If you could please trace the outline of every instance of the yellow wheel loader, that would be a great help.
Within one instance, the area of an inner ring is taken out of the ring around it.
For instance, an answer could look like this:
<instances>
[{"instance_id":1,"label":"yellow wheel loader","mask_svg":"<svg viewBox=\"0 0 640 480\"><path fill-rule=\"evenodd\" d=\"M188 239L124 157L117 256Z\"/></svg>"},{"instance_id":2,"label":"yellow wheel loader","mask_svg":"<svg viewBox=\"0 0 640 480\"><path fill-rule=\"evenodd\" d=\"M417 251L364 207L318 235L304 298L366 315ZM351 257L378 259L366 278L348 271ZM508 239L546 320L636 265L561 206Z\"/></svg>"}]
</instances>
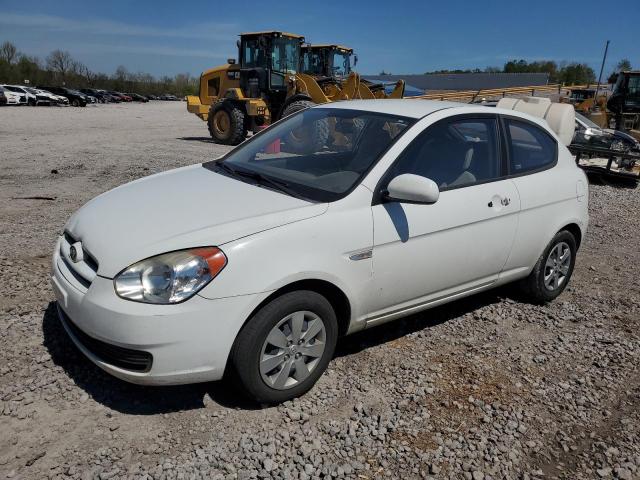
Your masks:
<instances>
[{"instance_id":1,"label":"yellow wheel loader","mask_svg":"<svg viewBox=\"0 0 640 480\"><path fill-rule=\"evenodd\" d=\"M385 98L364 87L358 75L353 72L343 81L336 84L334 89L321 87L315 77L299 71L301 63L301 48L304 43L304 36L278 31L266 31L240 34L238 62L230 58L227 64L205 71L200 78L199 96L187 96L187 109L207 122L209 132L216 143L236 145L242 142L250 131L254 132L276 120L316 104L356 98ZM398 99L403 95L401 90Z\"/></svg>"},{"instance_id":2,"label":"yellow wheel loader","mask_svg":"<svg viewBox=\"0 0 640 480\"><path fill-rule=\"evenodd\" d=\"M276 31L242 33L238 42L239 54L238 62L230 58L227 64L205 71L200 78L200 95L187 97L187 109L206 121L212 138L218 143L230 145L237 145L245 139L249 131L254 132L280 118L315 104L330 101L311 77L298 73L300 58L300 48L304 41L304 37L295 34Z\"/></svg>"},{"instance_id":3,"label":"yellow wheel loader","mask_svg":"<svg viewBox=\"0 0 640 480\"><path fill-rule=\"evenodd\" d=\"M390 94L386 94L384 85L380 83L375 83L362 79L351 67L351 61L353 57L353 67L357 65L358 58L352 48L335 44L309 44L302 47L300 71L304 74L311 76L322 89L326 96L332 100L402 98L404 94L405 81L399 80L396 84L394 89Z\"/></svg>"}]
</instances>

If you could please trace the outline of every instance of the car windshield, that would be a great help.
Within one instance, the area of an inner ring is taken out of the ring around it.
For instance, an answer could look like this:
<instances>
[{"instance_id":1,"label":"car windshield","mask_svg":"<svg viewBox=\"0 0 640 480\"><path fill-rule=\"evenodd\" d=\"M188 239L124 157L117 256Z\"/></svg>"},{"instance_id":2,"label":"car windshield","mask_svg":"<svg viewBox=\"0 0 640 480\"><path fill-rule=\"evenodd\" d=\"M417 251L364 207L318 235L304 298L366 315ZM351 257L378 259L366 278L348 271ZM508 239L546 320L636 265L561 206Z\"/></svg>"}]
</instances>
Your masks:
<instances>
[{"instance_id":1,"label":"car windshield","mask_svg":"<svg viewBox=\"0 0 640 480\"><path fill-rule=\"evenodd\" d=\"M252 182L312 201L334 201L344 196L359 183L362 178L404 130L414 123L414 119L378 113L338 108L316 108L303 111L277 123L232 151L223 159L205 164L206 168L246 181Z\"/></svg>"},{"instance_id":2,"label":"car windshield","mask_svg":"<svg viewBox=\"0 0 640 480\"><path fill-rule=\"evenodd\" d=\"M575 114L576 118L580 120L586 127L600 130L602 128L588 118L576 112Z\"/></svg>"}]
</instances>

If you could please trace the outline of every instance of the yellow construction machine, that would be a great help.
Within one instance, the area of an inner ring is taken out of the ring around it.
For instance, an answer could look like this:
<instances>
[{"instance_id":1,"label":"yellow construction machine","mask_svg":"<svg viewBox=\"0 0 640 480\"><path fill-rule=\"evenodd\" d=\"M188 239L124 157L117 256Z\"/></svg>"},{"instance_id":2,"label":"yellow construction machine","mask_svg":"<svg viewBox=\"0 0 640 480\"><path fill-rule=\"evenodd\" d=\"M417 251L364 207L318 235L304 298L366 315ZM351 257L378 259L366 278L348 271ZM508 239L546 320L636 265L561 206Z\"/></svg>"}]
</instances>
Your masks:
<instances>
[{"instance_id":1,"label":"yellow construction machine","mask_svg":"<svg viewBox=\"0 0 640 480\"><path fill-rule=\"evenodd\" d=\"M227 64L203 72L200 78L199 96L187 96L187 109L206 121L212 138L219 144L236 145L245 139L249 131L254 132L276 120L313 105L334 101L358 98L387 98L383 91L366 87L357 73L349 71L347 78L318 84L318 76L301 72L301 48L304 43L304 36L278 31L242 33L238 42L238 61L229 59ZM401 99L405 84L401 82L392 95Z\"/></svg>"},{"instance_id":2,"label":"yellow construction machine","mask_svg":"<svg viewBox=\"0 0 640 480\"><path fill-rule=\"evenodd\" d=\"M384 84L371 82L361 78L351 67L351 61L353 57L353 67L357 65L358 58L352 48L335 44L310 44L302 46L300 72L313 77L329 99L370 99L403 98L405 84L403 80L399 80L390 94L386 93Z\"/></svg>"}]
</instances>

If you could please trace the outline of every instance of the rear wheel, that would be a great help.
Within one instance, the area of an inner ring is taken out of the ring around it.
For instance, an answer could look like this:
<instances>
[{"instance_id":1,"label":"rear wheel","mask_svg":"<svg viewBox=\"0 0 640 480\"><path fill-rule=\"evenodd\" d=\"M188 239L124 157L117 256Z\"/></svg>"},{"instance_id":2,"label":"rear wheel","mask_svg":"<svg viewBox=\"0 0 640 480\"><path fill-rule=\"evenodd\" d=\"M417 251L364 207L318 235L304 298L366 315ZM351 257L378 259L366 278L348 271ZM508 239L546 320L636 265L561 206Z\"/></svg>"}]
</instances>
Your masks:
<instances>
[{"instance_id":1,"label":"rear wheel","mask_svg":"<svg viewBox=\"0 0 640 480\"><path fill-rule=\"evenodd\" d=\"M524 292L534 301L538 303L543 303L551 301L561 294L566 287L571 277L574 267L577 250L575 237L568 231L564 230L557 233L538 260L531 273L521 284Z\"/></svg>"},{"instance_id":2,"label":"rear wheel","mask_svg":"<svg viewBox=\"0 0 640 480\"><path fill-rule=\"evenodd\" d=\"M272 404L286 401L306 393L315 383L325 370L334 353L338 332L336 315L331 305L325 297L313 291L296 291L282 295L261 308L242 329L237 338L231 356L231 372L238 385L248 396L261 403Z\"/></svg>"},{"instance_id":3,"label":"rear wheel","mask_svg":"<svg viewBox=\"0 0 640 480\"><path fill-rule=\"evenodd\" d=\"M71 105L75 107L79 107L80 105L80 103L78 99L74 99L71 101Z\"/></svg>"},{"instance_id":4,"label":"rear wheel","mask_svg":"<svg viewBox=\"0 0 640 480\"><path fill-rule=\"evenodd\" d=\"M229 145L237 145L243 141L247 136L246 117L245 112L237 106L227 101L214 103L210 109L208 120L208 128L211 136L217 143Z\"/></svg>"},{"instance_id":5,"label":"rear wheel","mask_svg":"<svg viewBox=\"0 0 640 480\"><path fill-rule=\"evenodd\" d=\"M327 119L320 119L312 123L294 130L286 136L286 146L282 149L290 153L307 154L320 151L327 142L329 135L329 125ZM291 103L284 109L282 117L286 117L300 111L316 105L313 101L307 100L299 100Z\"/></svg>"}]
</instances>

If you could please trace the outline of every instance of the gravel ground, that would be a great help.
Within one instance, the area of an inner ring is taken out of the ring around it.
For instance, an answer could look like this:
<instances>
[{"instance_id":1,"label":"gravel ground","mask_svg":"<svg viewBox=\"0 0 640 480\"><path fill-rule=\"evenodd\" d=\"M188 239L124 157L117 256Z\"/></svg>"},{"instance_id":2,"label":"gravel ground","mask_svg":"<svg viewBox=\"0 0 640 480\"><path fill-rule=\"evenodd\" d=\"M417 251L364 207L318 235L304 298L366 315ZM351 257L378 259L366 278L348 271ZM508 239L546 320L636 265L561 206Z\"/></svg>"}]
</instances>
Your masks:
<instances>
[{"instance_id":1,"label":"gravel ground","mask_svg":"<svg viewBox=\"0 0 640 480\"><path fill-rule=\"evenodd\" d=\"M76 350L57 322L48 276L50 256L56 236L70 214L93 196L117 185L148 174L212 158L227 150L208 141L205 124L185 111L185 103L152 103L144 105L103 105L84 108L0 108L0 245L0 478L205 478L212 479L283 478L463 478L470 479L603 478L640 479L640 253L640 197L637 190L594 185L591 189L591 229L582 246L570 286L553 304L530 306L509 289L489 292L342 339L329 369L310 394L272 409L239 402L232 388L224 382L178 387L147 388L126 384L103 373Z\"/></svg>"}]
</instances>

